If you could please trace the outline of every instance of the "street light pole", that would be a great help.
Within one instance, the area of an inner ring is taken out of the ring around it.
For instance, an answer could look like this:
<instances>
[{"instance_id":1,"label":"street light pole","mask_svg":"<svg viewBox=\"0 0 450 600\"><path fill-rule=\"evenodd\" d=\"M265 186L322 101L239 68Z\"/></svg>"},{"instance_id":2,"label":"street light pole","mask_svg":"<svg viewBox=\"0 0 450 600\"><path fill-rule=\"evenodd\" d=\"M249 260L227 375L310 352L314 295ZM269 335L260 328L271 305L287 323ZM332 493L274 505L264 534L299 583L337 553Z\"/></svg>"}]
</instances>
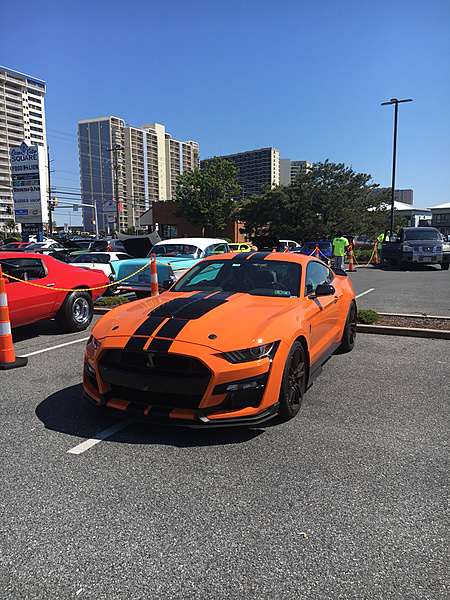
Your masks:
<instances>
[{"instance_id":1,"label":"street light pole","mask_svg":"<svg viewBox=\"0 0 450 600\"><path fill-rule=\"evenodd\" d=\"M113 152L114 160L114 192L116 204L117 233L120 231L120 207L119 203L118 176L118 158L117 151L124 149L120 146L116 145L114 147L106 149L109 152Z\"/></svg>"},{"instance_id":2,"label":"street light pole","mask_svg":"<svg viewBox=\"0 0 450 600\"><path fill-rule=\"evenodd\" d=\"M389 101L381 104L382 106L394 104L395 105L394 118L394 130L393 153L392 182L391 195L391 206L390 229L392 235L394 228L394 210L395 188L395 181L396 159L397 132L398 112L398 103L411 102L413 99L407 99L399 100L394 98Z\"/></svg>"}]
</instances>

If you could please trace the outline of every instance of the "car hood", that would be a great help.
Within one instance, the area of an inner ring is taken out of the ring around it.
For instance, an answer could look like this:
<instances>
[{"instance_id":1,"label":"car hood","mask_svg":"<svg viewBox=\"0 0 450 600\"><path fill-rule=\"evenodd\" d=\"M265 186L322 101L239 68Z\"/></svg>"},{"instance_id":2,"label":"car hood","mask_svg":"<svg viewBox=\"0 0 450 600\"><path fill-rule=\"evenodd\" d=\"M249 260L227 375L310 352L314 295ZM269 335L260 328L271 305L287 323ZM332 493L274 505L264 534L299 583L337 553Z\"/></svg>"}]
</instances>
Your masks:
<instances>
[{"instance_id":1,"label":"car hood","mask_svg":"<svg viewBox=\"0 0 450 600\"><path fill-rule=\"evenodd\" d=\"M112 310L97 323L92 332L95 337L100 340L107 336L117 338L117 344L122 347L131 336L141 336L152 337L156 328L168 318L169 327L159 335L159 330L154 337L162 337L205 346L217 351L227 351L235 349L243 349L283 339L287 333L280 330L283 322L291 330L298 326L299 298L254 296L240 293L230 295L226 293L208 294L200 292L192 294L166 292L158 296L120 306ZM292 327L289 318L280 320L280 316L292 313Z\"/></svg>"},{"instance_id":2,"label":"car hood","mask_svg":"<svg viewBox=\"0 0 450 600\"><path fill-rule=\"evenodd\" d=\"M118 233L118 238L122 243L125 248L127 253L137 258L143 258L147 256L151 249L157 242L161 241L161 239L157 232L152 232L151 234L139 236L134 236Z\"/></svg>"}]
</instances>

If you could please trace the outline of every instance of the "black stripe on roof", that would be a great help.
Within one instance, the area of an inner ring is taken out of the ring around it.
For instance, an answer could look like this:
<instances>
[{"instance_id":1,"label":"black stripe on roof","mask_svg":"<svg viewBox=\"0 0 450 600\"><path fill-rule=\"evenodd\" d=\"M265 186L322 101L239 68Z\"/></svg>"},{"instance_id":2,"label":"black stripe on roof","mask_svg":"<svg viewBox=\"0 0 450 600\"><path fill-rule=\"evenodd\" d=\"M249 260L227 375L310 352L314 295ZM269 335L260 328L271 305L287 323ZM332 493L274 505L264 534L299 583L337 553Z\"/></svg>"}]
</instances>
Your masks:
<instances>
[{"instance_id":1,"label":"black stripe on roof","mask_svg":"<svg viewBox=\"0 0 450 600\"><path fill-rule=\"evenodd\" d=\"M256 253L251 253L251 256L252 260L264 260L267 256L271 254L271 252L254 252Z\"/></svg>"}]
</instances>

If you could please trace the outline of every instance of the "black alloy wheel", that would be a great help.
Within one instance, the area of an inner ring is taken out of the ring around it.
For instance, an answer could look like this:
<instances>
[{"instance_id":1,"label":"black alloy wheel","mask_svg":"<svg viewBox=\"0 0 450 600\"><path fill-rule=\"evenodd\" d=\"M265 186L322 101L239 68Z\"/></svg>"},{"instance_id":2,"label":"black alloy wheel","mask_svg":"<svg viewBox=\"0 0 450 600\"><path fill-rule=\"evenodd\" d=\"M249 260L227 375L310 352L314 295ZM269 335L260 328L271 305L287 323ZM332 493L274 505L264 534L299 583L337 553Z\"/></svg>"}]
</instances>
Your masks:
<instances>
[{"instance_id":1,"label":"black alloy wheel","mask_svg":"<svg viewBox=\"0 0 450 600\"><path fill-rule=\"evenodd\" d=\"M352 302L349 308L345 326L339 350L343 353L351 351L354 347L356 339L357 319L357 311L356 306L354 302Z\"/></svg>"},{"instance_id":2,"label":"black alloy wheel","mask_svg":"<svg viewBox=\"0 0 450 600\"><path fill-rule=\"evenodd\" d=\"M283 375L279 399L280 403L279 414L283 419L288 420L296 416L300 409L305 391L307 374L306 369L306 353L304 347L300 342L296 341L292 346L287 357Z\"/></svg>"}]
</instances>

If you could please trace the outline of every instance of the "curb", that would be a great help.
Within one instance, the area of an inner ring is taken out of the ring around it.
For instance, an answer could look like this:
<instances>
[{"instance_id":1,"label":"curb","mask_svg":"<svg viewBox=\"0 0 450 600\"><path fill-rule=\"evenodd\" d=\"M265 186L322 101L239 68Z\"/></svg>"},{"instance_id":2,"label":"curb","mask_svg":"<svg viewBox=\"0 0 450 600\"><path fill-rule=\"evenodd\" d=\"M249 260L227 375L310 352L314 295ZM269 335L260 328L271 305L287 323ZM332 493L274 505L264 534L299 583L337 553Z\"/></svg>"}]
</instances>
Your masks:
<instances>
[{"instance_id":1,"label":"curb","mask_svg":"<svg viewBox=\"0 0 450 600\"><path fill-rule=\"evenodd\" d=\"M450 331L446 330L437 330L429 329L411 328L384 326L357 324L356 332L365 333L400 336L415 337L450 340Z\"/></svg>"},{"instance_id":2,"label":"curb","mask_svg":"<svg viewBox=\"0 0 450 600\"><path fill-rule=\"evenodd\" d=\"M388 326L377 325L357 324L357 332L364 333L413 337L450 340L450 330L441 330L421 328L415 328ZM450 321L450 317L426 315L427 316L398 313L378 313L382 316L392 316L420 318L424 318L446 320Z\"/></svg>"},{"instance_id":3,"label":"curb","mask_svg":"<svg viewBox=\"0 0 450 600\"><path fill-rule=\"evenodd\" d=\"M402 336L450 340L450 330L441 330L414 328L383 326L361 324L357 324L356 332L361 333ZM112 307L94 307L94 314L105 315ZM381 315L411 317L417 318L419 315L400 314L392 313L378 313ZM450 317L427 316L429 318L448 319L450 322Z\"/></svg>"}]
</instances>

